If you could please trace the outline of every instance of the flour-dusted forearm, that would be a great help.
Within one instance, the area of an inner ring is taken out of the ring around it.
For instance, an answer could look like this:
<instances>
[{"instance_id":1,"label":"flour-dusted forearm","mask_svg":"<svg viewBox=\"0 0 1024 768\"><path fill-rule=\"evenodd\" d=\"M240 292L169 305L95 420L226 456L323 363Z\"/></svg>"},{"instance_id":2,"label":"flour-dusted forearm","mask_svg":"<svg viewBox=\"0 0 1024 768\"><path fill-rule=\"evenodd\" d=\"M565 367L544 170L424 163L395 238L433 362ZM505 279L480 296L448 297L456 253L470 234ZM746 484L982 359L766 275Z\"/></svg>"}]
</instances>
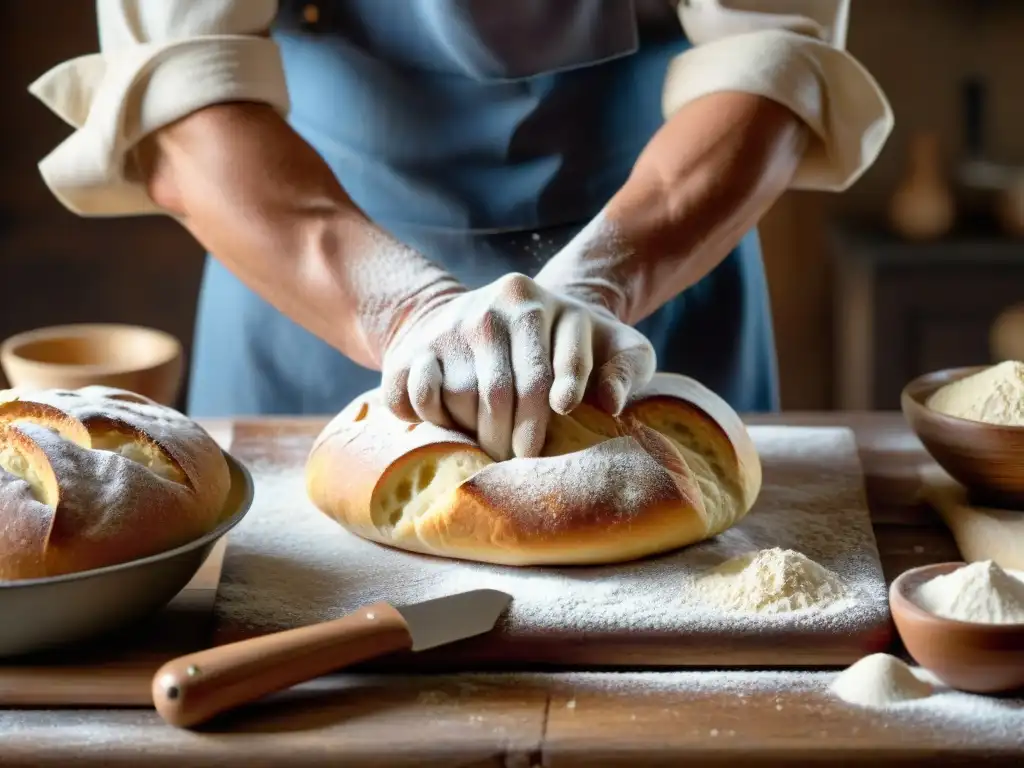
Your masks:
<instances>
[{"instance_id":1,"label":"flour-dusted forearm","mask_svg":"<svg viewBox=\"0 0 1024 768\"><path fill-rule=\"evenodd\" d=\"M355 207L325 162L272 108L252 103L211 106L159 131L140 147L141 173L157 206L174 213L193 236L246 284L283 313L365 367L380 369L384 351L404 319L450 293L465 290L447 272L376 227Z\"/></svg>"},{"instance_id":2,"label":"flour-dusted forearm","mask_svg":"<svg viewBox=\"0 0 1024 768\"><path fill-rule=\"evenodd\" d=\"M275 43L265 35L278 10L277 0L96 0L101 52L62 63L33 83L30 90L77 130L40 163L41 173L55 195L75 214L112 216L160 213L176 215L195 237L254 290L287 315L364 366L379 368L383 349L406 313L458 285L448 274L372 226L353 205L323 161L284 121L289 104L282 63Z\"/></svg>"},{"instance_id":3,"label":"flour-dusted forearm","mask_svg":"<svg viewBox=\"0 0 1024 768\"><path fill-rule=\"evenodd\" d=\"M689 104L674 115L653 138L637 162L629 180L594 221L544 266L536 279L543 285L608 309L626 323L636 324L712 270L755 225L790 183L808 137L805 127L789 110L769 100L745 93L712 94Z\"/></svg>"},{"instance_id":4,"label":"flour-dusted forearm","mask_svg":"<svg viewBox=\"0 0 1024 768\"><path fill-rule=\"evenodd\" d=\"M678 3L680 21L693 47L673 59L666 76L662 98L666 122L641 155L628 182L589 226L542 270L537 279L553 290L561 290L606 307L628 323L637 323L711 271L739 242L787 188L844 191L874 162L892 129L894 117L881 89L860 63L844 50L850 0L743 0L692 0Z\"/></svg>"}]
</instances>

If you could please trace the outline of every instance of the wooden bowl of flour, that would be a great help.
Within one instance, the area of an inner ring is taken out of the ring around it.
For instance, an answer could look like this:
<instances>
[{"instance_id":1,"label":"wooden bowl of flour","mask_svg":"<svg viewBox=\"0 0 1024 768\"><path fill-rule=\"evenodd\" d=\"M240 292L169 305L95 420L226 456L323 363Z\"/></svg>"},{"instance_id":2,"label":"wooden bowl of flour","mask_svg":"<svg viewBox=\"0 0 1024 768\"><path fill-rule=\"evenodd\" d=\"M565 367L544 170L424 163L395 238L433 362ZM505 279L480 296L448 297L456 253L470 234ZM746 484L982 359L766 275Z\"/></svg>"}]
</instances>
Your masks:
<instances>
[{"instance_id":1,"label":"wooden bowl of flour","mask_svg":"<svg viewBox=\"0 0 1024 768\"><path fill-rule=\"evenodd\" d=\"M901 394L901 407L906 420L933 459L951 476L967 488L974 503L997 507L1024 510L1024 427L998 425L951 416L931 409L926 404L931 395L946 385L983 371L991 366L977 366L943 370L921 376L908 383Z\"/></svg>"},{"instance_id":2,"label":"wooden bowl of flour","mask_svg":"<svg viewBox=\"0 0 1024 768\"><path fill-rule=\"evenodd\" d=\"M953 619L931 612L922 606L918 591L923 584L937 577L953 573L967 564L962 562L945 562L910 569L896 578L890 587L890 608L898 632L908 653L922 667L928 670L949 687L968 692L984 694L1006 693L1024 689L1024 623L1005 624L983 623Z\"/></svg>"}]
</instances>

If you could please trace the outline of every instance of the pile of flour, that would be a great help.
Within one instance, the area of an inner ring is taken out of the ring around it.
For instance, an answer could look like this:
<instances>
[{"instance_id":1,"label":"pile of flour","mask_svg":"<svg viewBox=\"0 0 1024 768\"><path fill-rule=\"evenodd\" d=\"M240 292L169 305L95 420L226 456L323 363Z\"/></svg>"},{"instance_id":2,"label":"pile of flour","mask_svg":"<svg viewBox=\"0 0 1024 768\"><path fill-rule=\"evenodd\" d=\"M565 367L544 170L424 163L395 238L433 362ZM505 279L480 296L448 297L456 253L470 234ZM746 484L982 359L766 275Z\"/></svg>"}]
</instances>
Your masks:
<instances>
[{"instance_id":1,"label":"pile of flour","mask_svg":"<svg viewBox=\"0 0 1024 768\"><path fill-rule=\"evenodd\" d=\"M1009 624L1024 623L1024 574L1006 571L990 560L973 563L925 582L914 593L913 600L922 608L938 616L966 622L989 624Z\"/></svg>"},{"instance_id":2,"label":"pile of flour","mask_svg":"<svg viewBox=\"0 0 1024 768\"><path fill-rule=\"evenodd\" d=\"M1003 426L1024 426L1024 363L1010 360L1000 363L973 375L946 385L930 396L926 403L927 407L949 416Z\"/></svg>"},{"instance_id":3,"label":"pile of flour","mask_svg":"<svg viewBox=\"0 0 1024 768\"><path fill-rule=\"evenodd\" d=\"M695 581L690 588L691 596L723 610L750 613L775 614L794 611L822 609L843 600L846 594L842 581L838 575L799 552L789 549L772 547L729 559Z\"/></svg>"},{"instance_id":4,"label":"pile of flour","mask_svg":"<svg viewBox=\"0 0 1024 768\"><path fill-rule=\"evenodd\" d=\"M991 561L979 561L926 581L913 594L914 601L924 609L937 615L962 621L990 624L1024 623L1024 575L1005 571ZM860 660L838 675L831 687L832 692L844 701L861 706L884 707L931 696L944 685L927 670L909 666L900 659L884 653L876 653Z\"/></svg>"},{"instance_id":5,"label":"pile of flour","mask_svg":"<svg viewBox=\"0 0 1024 768\"><path fill-rule=\"evenodd\" d=\"M848 703L869 707L884 707L900 702L929 697L935 691L928 672L918 669L913 669L900 659L886 653L876 653L861 659L836 677L831 686L832 692Z\"/></svg>"}]
</instances>

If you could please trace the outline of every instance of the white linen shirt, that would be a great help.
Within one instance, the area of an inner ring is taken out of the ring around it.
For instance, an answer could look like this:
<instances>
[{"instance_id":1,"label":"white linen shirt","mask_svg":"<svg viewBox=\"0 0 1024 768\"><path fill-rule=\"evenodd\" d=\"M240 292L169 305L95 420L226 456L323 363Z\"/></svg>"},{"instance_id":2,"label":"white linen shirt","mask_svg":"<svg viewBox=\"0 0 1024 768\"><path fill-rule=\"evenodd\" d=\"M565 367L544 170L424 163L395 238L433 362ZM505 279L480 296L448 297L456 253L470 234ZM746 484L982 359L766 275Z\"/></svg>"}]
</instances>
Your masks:
<instances>
[{"instance_id":1,"label":"white linen shirt","mask_svg":"<svg viewBox=\"0 0 1024 768\"><path fill-rule=\"evenodd\" d=\"M39 163L41 174L52 193L70 210L82 216L121 216L162 213L149 197L132 162L132 149L148 134L203 107L230 101L264 102L286 115L290 104L281 57L268 32L279 8L276 0L96 0L101 52L62 62L31 84L30 91L76 130ZM666 119L687 103L713 92L736 91L757 94L786 105L808 125L813 135L790 186L797 189L841 191L849 187L873 164L892 130L894 118L884 93L866 69L845 48L851 0L666 0L674 4L682 27L693 47L672 60L663 86L662 109Z\"/></svg>"}]
</instances>

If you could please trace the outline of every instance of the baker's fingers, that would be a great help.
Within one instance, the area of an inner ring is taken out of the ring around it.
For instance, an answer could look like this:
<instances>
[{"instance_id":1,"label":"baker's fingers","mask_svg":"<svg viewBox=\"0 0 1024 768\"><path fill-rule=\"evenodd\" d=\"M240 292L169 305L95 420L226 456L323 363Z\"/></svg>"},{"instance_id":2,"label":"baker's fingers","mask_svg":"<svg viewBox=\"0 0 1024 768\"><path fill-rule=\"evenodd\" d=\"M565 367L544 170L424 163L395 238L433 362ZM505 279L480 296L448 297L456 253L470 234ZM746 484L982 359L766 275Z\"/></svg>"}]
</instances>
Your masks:
<instances>
[{"instance_id":1,"label":"baker's fingers","mask_svg":"<svg viewBox=\"0 0 1024 768\"><path fill-rule=\"evenodd\" d=\"M443 378L441 365L433 351L425 351L414 358L409 367L408 382L409 400L417 416L423 421L445 427L453 426L443 403L441 394Z\"/></svg>"},{"instance_id":2,"label":"baker's fingers","mask_svg":"<svg viewBox=\"0 0 1024 768\"><path fill-rule=\"evenodd\" d=\"M543 306L539 304L516 318L510 332L510 350L515 399L514 421L511 438L511 450L516 457L534 457L539 455L543 446L550 416L549 397L553 378L550 345L551 328L550 317Z\"/></svg>"},{"instance_id":3,"label":"baker's fingers","mask_svg":"<svg viewBox=\"0 0 1024 768\"><path fill-rule=\"evenodd\" d=\"M474 356L468 345L454 342L441 358L441 364L443 371L443 379L441 395L443 405L456 427L471 435L476 434L479 402L478 393L478 384Z\"/></svg>"},{"instance_id":4,"label":"baker's fingers","mask_svg":"<svg viewBox=\"0 0 1024 768\"><path fill-rule=\"evenodd\" d=\"M611 355L599 365L594 375L593 388L593 395L601 409L614 416L620 415L631 395L651 380L657 367L657 359L652 345L639 331L624 328L614 335L604 351Z\"/></svg>"},{"instance_id":5,"label":"baker's fingers","mask_svg":"<svg viewBox=\"0 0 1024 768\"><path fill-rule=\"evenodd\" d=\"M656 356L650 344L645 342L624 349L599 366L595 376L594 389L597 405L615 417L620 414L632 394L651 380L656 369Z\"/></svg>"},{"instance_id":6,"label":"baker's fingers","mask_svg":"<svg viewBox=\"0 0 1024 768\"><path fill-rule=\"evenodd\" d=\"M382 371L381 388L381 395L387 407L395 416L404 421L415 423L421 421L409 397L409 366L404 363L392 364L385 360Z\"/></svg>"},{"instance_id":7,"label":"baker's fingers","mask_svg":"<svg viewBox=\"0 0 1024 768\"><path fill-rule=\"evenodd\" d=\"M567 308L560 313L554 324L552 346L552 363L553 381L549 396L550 408L560 414L569 414L583 400L594 363L593 350L593 329L590 314L583 309Z\"/></svg>"},{"instance_id":8,"label":"baker's fingers","mask_svg":"<svg viewBox=\"0 0 1024 768\"><path fill-rule=\"evenodd\" d=\"M515 407L515 390L510 351L510 334L503 322L496 314L487 313L487 333L475 338L472 343L478 387L478 406L476 432L479 444L487 454L498 462L512 457L511 440Z\"/></svg>"}]
</instances>

